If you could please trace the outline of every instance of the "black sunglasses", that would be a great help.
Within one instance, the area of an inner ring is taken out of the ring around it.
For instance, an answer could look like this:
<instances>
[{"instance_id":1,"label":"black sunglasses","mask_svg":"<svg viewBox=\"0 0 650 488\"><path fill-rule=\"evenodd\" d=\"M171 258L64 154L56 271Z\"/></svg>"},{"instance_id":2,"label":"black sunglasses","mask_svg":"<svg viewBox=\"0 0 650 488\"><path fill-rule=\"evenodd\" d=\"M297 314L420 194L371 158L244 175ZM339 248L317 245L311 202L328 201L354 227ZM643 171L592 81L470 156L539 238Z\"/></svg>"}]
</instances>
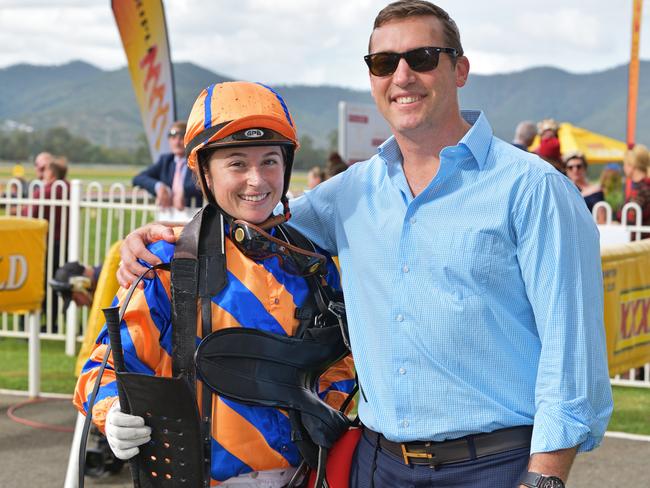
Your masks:
<instances>
[{"instance_id":1,"label":"black sunglasses","mask_svg":"<svg viewBox=\"0 0 650 488\"><path fill-rule=\"evenodd\" d=\"M232 224L230 232L231 239L240 251L250 258L261 260L274 256L278 258L281 267L290 274L303 277L315 274L326 265L326 259L323 255L302 249L272 236L253 224L240 220L235 220Z\"/></svg>"},{"instance_id":2,"label":"black sunglasses","mask_svg":"<svg viewBox=\"0 0 650 488\"><path fill-rule=\"evenodd\" d=\"M184 138L185 134L185 132L181 130L174 128L172 128L168 133L168 137L173 137L178 136L182 138Z\"/></svg>"},{"instance_id":3,"label":"black sunglasses","mask_svg":"<svg viewBox=\"0 0 650 488\"><path fill-rule=\"evenodd\" d=\"M365 55L364 59L371 73L376 76L382 77L392 75L396 70L401 58L404 58L411 69L417 72L424 72L432 70L437 67L439 60L439 56L441 52L447 53L455 59L458 55L457 49L452 48L430 47L421 47L403 53L383 52Z\"/></svg>"}]
</instances>

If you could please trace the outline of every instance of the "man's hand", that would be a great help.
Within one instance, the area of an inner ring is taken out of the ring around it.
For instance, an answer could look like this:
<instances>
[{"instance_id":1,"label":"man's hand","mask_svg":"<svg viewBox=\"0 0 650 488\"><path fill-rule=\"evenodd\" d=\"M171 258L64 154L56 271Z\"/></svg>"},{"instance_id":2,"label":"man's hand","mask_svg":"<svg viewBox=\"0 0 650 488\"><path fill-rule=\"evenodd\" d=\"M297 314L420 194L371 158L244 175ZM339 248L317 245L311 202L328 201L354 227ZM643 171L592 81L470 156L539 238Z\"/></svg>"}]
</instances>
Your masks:
<instances>
[{"instance_id":1,"label":"man's hand","mask_svg":"<svg viewBox=\"0 0 650 488\"><path fill-rule=\"evenodd\" d=\"M139 446L151 440L151 428L145 425L144 419L141 417L122 413L120 409L119 400L110 409L106 418L105 431L107 440L111 449L117 458L123 460L127 460L133 457L139 453Z\"/></svg>"},{"instance_id":2,"label":"man's hand","mask_svg":"<svg viewBox=\"0 0 650 488\"><path fill-rule=\"evenodd\" d=\"M163 208L168 208L172 206L172 192L170 188L164 184L158 184L156 190L156 204Z\"/></svg>"},{"instance_id":3,"label":"man's hand","mask_svg":"<svg viewBox=\"0 0 650 488\"><path fill-rule=\"evenodd\" d=\"M173 230L173 224L158 223L151 223L135 230L128 234L120 248L121 262L117 272L118 283L124 288L128 288L138 277L148 269L139 263L138 258L154 266L161 262L159 258L147 250L147 245L160 240L164 240L171 243L176 242L176 237ZM153 272L150 273L147 278L153 278ZM143 287L142 282L139 286Z\"/></svg>"}]
</instances>

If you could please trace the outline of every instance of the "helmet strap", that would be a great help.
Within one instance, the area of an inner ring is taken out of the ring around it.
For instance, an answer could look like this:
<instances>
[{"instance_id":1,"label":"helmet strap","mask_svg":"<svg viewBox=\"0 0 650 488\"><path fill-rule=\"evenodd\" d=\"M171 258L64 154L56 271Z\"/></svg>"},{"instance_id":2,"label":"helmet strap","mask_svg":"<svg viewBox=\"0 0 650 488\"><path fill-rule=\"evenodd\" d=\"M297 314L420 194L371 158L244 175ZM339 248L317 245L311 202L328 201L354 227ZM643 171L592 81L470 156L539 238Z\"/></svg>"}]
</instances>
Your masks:
<instances>
[{"instance_id":1,"label":"helmet strap","mask_svg":"<svg viewBox=\"0 0 650 488\"><path fill-rule=\"evenodd\" d=\"M272 215L262 223L256 225L262 229L266 231L289 220L291 216L288 200L285 195L281 198L281 202L283 205L283 213L279 215Z\"/></svg>"}]
</instances>

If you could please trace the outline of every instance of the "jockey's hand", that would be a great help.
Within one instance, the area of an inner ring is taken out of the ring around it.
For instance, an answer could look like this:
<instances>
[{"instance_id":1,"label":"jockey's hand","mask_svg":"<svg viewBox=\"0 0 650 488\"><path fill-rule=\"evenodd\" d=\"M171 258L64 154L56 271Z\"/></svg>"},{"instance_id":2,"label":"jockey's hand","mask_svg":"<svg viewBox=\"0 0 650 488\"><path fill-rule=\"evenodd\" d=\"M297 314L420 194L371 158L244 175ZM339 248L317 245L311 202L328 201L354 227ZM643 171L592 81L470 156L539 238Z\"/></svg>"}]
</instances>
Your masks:
<instances>
[{"instance_id":1,"label":"jockey's hand","mask_svg":"<svg viewBox=\"0 0 650 488\"><path fill-rule=\"evenodd\" d=\"M105 432L111 450L118 459L127 460L133 457L139 453L139 446L148 442L151 440L151 428L145 425L144 419L141 417L122 413L120 409L119 400L110 409L106 417Z\"/></svg>"},{"instance_id":2,"label":"jockey's hand","mask_svg":"<svg viewBox=\"0 0 650 488\"><path fill-rule=\"evenodd\" d=\"M123 288L127 288L143 273L149 269L138 262L138 258L153 266L161 263L160 259L146 248L147 245L160 240L164 240L171 243L176 242L176 237L172 228L178 224L167 223L151 223L132 231L124 240L120 249L121 261L117 273L117 278L118 282ZM151 272L145 277L153 279L153 272ZM142 282L138 285L142 288L144 286Z\"/></svg>"}]
</instances>

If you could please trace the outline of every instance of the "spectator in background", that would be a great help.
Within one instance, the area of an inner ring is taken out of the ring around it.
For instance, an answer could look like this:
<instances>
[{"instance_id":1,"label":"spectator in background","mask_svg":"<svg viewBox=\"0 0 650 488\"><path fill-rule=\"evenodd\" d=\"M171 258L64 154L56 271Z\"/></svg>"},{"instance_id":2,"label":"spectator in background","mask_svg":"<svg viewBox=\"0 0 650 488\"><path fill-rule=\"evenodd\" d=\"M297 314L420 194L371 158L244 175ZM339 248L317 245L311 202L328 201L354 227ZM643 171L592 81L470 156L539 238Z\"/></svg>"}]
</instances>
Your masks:
<instances>
[{"instance_id":1,"label":"spectator in background","mask_svg":"<svg viewBox=\"0 0 650 488\"><path fill-rule=\"evenodd\" d=\"M91 306L94 293L102 267L101 265L92 267L83 265L76 261L66 263L56 271L53 278L49 280L49 284L57 294L61 297L64 302L63 312L64 314L71 300L78 306Z\"/></svg>"},{"instance_id":2,"label":"spectator in background","mask_svg":"<svg viewBox=\"0 0 650 488\"><path fill-rule=\"evenodd\" d=\"M61 200L65 196L69 195L69 183L65 178L67 174L67 159L63 157L54 158L51 154L52 158L46 165L40 175L43 186L39 185L34 188L33 199L56 200ZM57 205L45 204L43 210L43 214L39 213L39 205L24 206L22 210L22 216L38 218L41 214L44 219L49 221L54 220L54 242L59 243L63 230L61 224L61 219L62 205ZM54 217L51 216L51 206L55 206ZM62 184L54 184L60 180L64 183Z\"/></svg>"},{"instance_id":3,"label":"spectator in background","mask_svg":"<svg viewBox=\"0 0 650 488\"><path fill-rule=\"evenodd\" d=\"M550 118L551 119L544 119L537 124L538 133L540 137L540 140L542 140L554 138L558 138L559 126L554 119Z\"/></svg>"},{"instance_id":4,"label":"spectator in background","mask_svg":"<svg viewBox=\"0 0 650 488\"><path fill-rule=\"evenodd\" d=\"M540 144L536 152L539 156L552 165L562 174L566 174L564 163L562 160L560 143L558 133L559 128L557 123L552 119L544 119L538 123L538 133L540 137Z\"/></svg>"},{"instance_id":5,"label":"spectator in background","mask_svg":"<svg viewBox=\"0 0 650 488\"><path fill-rule=\"evenodd\" d=\"M534 122L527 120L519 123L516 128L513 143L514 146L519 148L525 151L528 151L528 149L532 144L537 132Z\"/></svg>"},{"instance_id":6,"label":"spectator in background","mask_svg":"<svg viewBox=\"0 0 650 488\"><path fill-rule=\"evenodd\" d=\"M641 207L642 215L642 225L646 226L650 225L650 179L647 175L648 168L650 167L650 155L646 146L639 144L627 150L624 157L624 173L629 183L629 193L626 197L624 203L635 202ZM633 226L636 221L636 216L634 210L629 210L627 214L627 222ZM650 237L650 233L644 233L640 236L643 239ZM623 219L620 210L618 216L619 220Z\"/></svg>"},{"instance_id":7,"label":"spectator in background","mask_svg":"<svg viewBox=\"0 0 650 488\"><path fill-rule=\"evenodd\" d=\"M182 211L191 206L191 200L194 199L196 206L201 206L203 201L202 194L195 181L191 171L187 171L185 148L183 140L186 129L186 121L175 121L168 134L169 144L172 152L161 155L156 163L141 172L133 178L133 185L141 187L157 198L155 203L163 209L174 209Z\"/></svg>"},{"instance_id":8,"label":"spectator in background","mask_svg":"<svg viewBox=\"0 0 650 488\"><path fill-rule=\"evenodd\" d=\"M614 217L622 206L624 201L624 194L622 177L622 173L619 165L615 163L607 164L600 175L600 184L604 194L604 199L611 207Z\"/></svg>"},{"instance_id":9,"label":"spectator in background","mask_svg":"<svg viewBox=\"0 0 650 488\"><path fill-rule=\"evenodd\" d=\"M596 203L604 200L604 194L600 186L592 184L587 180L587 171L588 163L583 153L579 151L571 151L564 156L564 161L567 175L571 181L575 184L580 191L590 212ZM598 218L599 223L604 223L604 213L602 219Z\"/></svg>"},{"instance_id":10,"label":"spectator in background","mask_svg":"<svg viewBox=\"0 0 650 488\"><path fill-rule=\"evenodd\" d=\"M319 166L313 166L309 171L307 175L307 189L312 189L325 180L325 171Z\"/></svg>"},{"instance_id":11,"label":"spectator in background","mask_svg":"<svg viewBox=\"0 0 650 488\"><path fill-rule=\"evenodd\" d=\"M40 152L36 157L34 161L35 179L38 180L43 180L43 176L46 168L54 159L54 157L51 153L47 152Z\"/></svg>"},{"instance_id":12,"label":"spectator in background","mask_svg":"<svg viewBox=\"0 0 650 488\"><path fill-rule=\"evenodd\" d=\"M60 201L68 196L70 191L69 182L65 179L68 167L66 158L49 155L51 159L44 168L40 176L43 185L35 185L33 192L33 199L43 199L42 211L40 205L29 205L22 208L22 216L37 218L43 218L48 221L52 233L53 245L50 253L48 249L48 257L52 265L52 269L58 269L60 257L65 251L65 247L61 245L62 237L67 235L67 226L63 225L62 219L63 215L63 206ZM51 310L55 321L52 332L57 332L57 325L58 305L57 300L53 300ZM43 309L46 313L46 297L43 302Z\"/></svg>"},{"instance_id":13,"label":"spectator in background","mask_svg":"<svg viewBox=\"0 0 650 488\"><path fill-rule=\"evenodd\" d=\"M337 152L332 152L329 157L325 169L326 179L329 179L338 174L344 171L348 168L347 164L345 162Z\"/></svg>"},{"instance_id":14,"label":"spectator in background","mask_svg":"<svg viewBox=\"0 0 650 488\"><path fill-rule=\"evenodd\" d=\"M22 164L18 163L13 166L12 171L12 179L18 180L20 186L16 187L17 186L11 186L11 193L13 198L20 196L21 197L27 197L27 192L28 184L25 178L25 169ZM13 207L9 212L11 215L15 214L15 209Z\"/></svg>"}]
</instances>

